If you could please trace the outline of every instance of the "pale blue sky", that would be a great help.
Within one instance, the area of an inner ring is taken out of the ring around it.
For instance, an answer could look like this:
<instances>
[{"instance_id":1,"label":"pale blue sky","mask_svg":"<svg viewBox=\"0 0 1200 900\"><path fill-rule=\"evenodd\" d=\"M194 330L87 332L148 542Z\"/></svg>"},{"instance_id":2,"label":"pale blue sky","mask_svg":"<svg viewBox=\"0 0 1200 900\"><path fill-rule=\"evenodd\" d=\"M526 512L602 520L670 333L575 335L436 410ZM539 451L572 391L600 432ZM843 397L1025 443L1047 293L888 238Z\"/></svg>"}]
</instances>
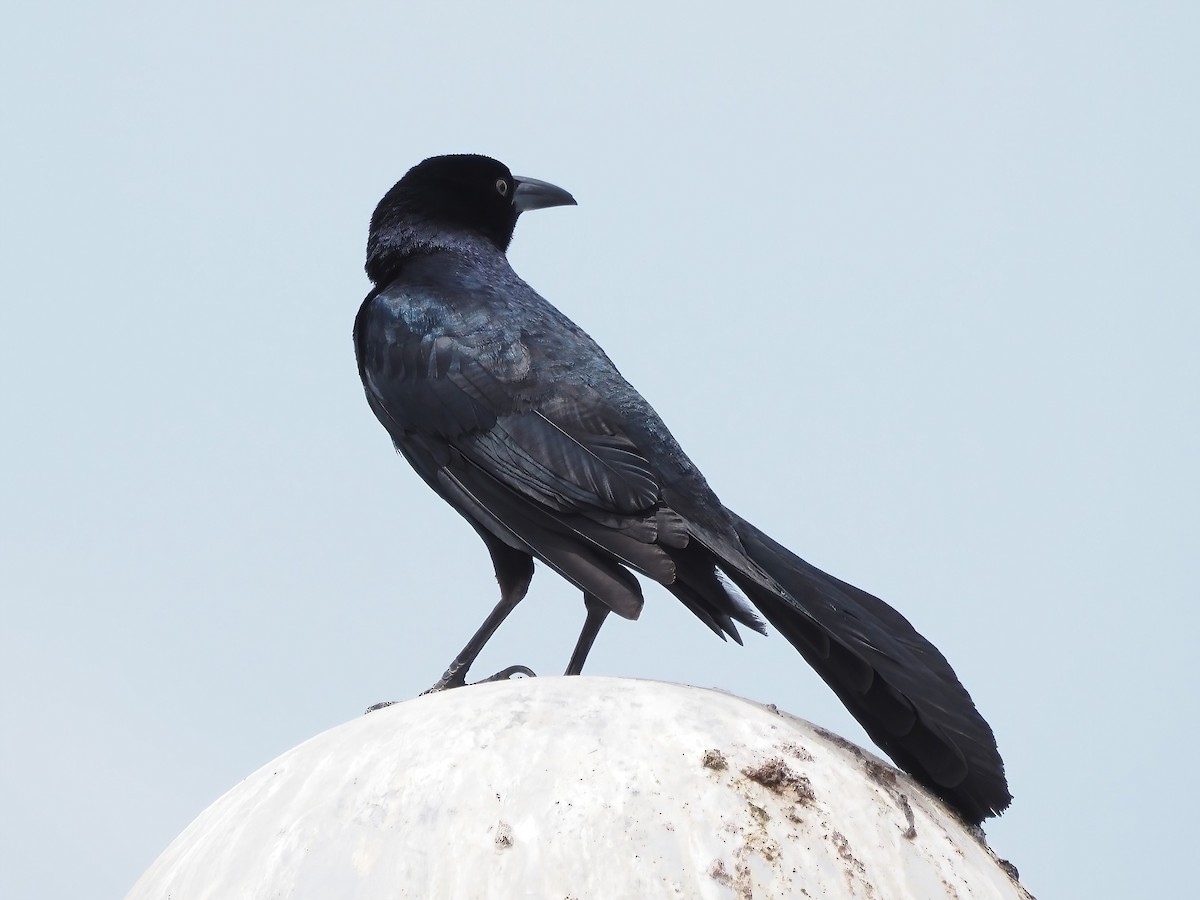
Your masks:
<instances>
[{"instance_id":1,"label":"pale blue sky","mask_svg":"<svg viewBox=\"0 0 1200 900\"><path fill-rule=\"evenodd\" d=\"M726 502L811 561L888 599L944 650L996 730L1016 801L987 831L1033 892L1046 897L1174 896L1172 860L1191 858L1199 797L1186 762L1195 749L1200 427L1200 11L1191 3L937 4L615 4L330 4L32 4L6 11L0 41L3 124L0 269L2 701L0 897L120 897L172 838L213 799L270 758L382 698L413 696L435 679L496 599L488 558L476 536L397 459L360 393L348 334L367 284L360 265L372 206L410 165L436 152L483 152L574 192L580 207L525 216L510 255L519 273L591 332L661 413ZM588 670L722 687L866 741L847 713L780 637L724 646L663 590L650 588L642 621L607 625ZM529 597L486 650L480 669L522 662L550 674L564 667L584 612L577 596L542 570Z\"/></svg>"}]
</instances>

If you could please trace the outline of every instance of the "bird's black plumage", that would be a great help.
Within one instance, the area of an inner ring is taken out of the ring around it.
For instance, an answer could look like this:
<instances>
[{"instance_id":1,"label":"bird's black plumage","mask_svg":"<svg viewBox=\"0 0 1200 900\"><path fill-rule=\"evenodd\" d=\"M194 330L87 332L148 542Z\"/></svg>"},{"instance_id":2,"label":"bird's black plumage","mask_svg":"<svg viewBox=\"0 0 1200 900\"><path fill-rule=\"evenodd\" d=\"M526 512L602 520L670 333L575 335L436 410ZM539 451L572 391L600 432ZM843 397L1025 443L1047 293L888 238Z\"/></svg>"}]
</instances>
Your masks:
<instances>
[{"instance_id":1,"label":"bird's black plumage","mask_svg":"<svg viewBox=\"0 0 1200 900\"><path fill-rule=\"evenodd\" d=\"M575 202L567 193L543 182L515 177L499 162L482 156L446 156L416 165L381 201L372 217L366 269L375 286L360 308L354 327L356 355L368 402L398 449L430 487L469 521L489 548L501 590L499 605L439 682L440 687L459 685L485 641L527 590L536 557L583 591L588 617L567 672L577 674L607 612L636 619L644 599L633 569L662 584L718 635L740 641L737 625L766 633L761 620L740 595L726 587L722 574L800 651L885 752L973 823L1004 809L1011 800L993 734L944 657L889 605L807 564L723 505L654 411L591 338L517 276L505 256L520 211Z\"/></svg>"}]
</instances>

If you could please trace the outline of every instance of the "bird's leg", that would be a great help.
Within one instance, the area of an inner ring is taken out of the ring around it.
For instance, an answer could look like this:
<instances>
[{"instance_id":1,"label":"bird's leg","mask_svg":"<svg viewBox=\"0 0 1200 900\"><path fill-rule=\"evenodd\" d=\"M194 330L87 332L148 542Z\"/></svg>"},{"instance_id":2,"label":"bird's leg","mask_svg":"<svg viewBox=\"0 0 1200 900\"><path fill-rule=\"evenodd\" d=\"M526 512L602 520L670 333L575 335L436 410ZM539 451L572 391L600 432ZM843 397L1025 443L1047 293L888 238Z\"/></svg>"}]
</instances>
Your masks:
<instances>
[{"instance_id":1,"label":"bird's leg","mask_svg":"<svg viewBox=\"0 0 1200 900\"><path fill-rule=\"evenodd\" d=\"M456 656L440 679L421 696L465 685L467 672L487 642L504 620L525 595L523 591L505 593L494 608L460 653ZM516 674L535 677L535 673L524 665L514 665L506 668L478 683L505 680ZM375 704L367 709L367 713L395 704L395 700Z\"/></svg>"},{"instance_id":2,"label":"bird's leg","mask_svg":"<svg viewBox=\"0 0 1200 900\"><path fill-rule=\"evenodd\" d=\"M610 611L609 607L593 595L585 593L584 600L587 612L585 622L568 665L565 675L569 676L580 674L586 658L605 619Z\"/></svg>"},{"instance_id":3,"label":"bird's leg","mask_svg":"<svg viewBox=\"0 0 1200 900\"><path fill-rule=\"evenodd\" d=\"M465 685L467 672L485 645L500 625L516 606L524 594L523 590L520 594L505 593L499 602L460 653L456 656L440 679L424 693L432 693ZM535 673L526 667L517 665L509 667L482 681L486 682L504 680L518 673L533 677Z\"/></svg>"}]
</instances>

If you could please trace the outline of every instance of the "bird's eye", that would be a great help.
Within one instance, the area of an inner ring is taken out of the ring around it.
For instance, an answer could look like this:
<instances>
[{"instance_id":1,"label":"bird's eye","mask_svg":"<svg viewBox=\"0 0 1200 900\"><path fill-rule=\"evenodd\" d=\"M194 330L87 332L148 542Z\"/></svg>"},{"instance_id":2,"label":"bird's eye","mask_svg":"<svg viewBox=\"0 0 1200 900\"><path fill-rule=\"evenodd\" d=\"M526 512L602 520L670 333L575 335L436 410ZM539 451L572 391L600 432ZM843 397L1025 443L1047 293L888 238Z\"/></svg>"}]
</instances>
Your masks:
<instances>
[{"instance_id":1,"label":"bird's eye","mask_svg":"<svg viewBox=\"0 0 1200 900\"><path fill-rule=\"evenodd\" d=\"M509 184L505 179L501 178L496 181L496 189L502 197L507 196L509 189Z\"/></svg>"}]
</instances>

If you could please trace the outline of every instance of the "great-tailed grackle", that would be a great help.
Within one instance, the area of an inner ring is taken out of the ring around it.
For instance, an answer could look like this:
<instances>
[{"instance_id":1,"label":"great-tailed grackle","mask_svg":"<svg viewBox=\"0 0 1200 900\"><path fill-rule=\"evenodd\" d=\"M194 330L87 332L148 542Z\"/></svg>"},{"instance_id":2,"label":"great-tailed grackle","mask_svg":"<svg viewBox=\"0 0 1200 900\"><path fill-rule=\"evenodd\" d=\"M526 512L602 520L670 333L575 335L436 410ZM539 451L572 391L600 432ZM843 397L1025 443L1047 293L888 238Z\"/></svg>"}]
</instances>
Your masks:
<instances>
[{"instance_id":1,"label":"great-tailed grackle","mask_svg":"<svg viewBox=\"0 0 1200 900\"><path fill-rule=\"evenodd\" d=\"M608 612L635 619L644 601L632 569L661 584L718 635L740 641L736 623L767 633L755 612L721 577L728 578L826 681L878 745L900 765L975 823L1006 808L1011 800L994 735L942 654L884 602L811 566L724 506L655 412L588 335L517 276L505 257L520 212L575 202L570 194L548 183L512 175L505 165L484 156L431 157L413 168L382 198L371 219L365 269L374 286L358 312L353 332L357 361L369 404L399 451L431 488L468 520L489 548L501 594L499 603L435 687L457 687L491 634L527 592L537 558L583 591L587 617L566 672L577 675Z\"/></svg>"}]
</instances>

